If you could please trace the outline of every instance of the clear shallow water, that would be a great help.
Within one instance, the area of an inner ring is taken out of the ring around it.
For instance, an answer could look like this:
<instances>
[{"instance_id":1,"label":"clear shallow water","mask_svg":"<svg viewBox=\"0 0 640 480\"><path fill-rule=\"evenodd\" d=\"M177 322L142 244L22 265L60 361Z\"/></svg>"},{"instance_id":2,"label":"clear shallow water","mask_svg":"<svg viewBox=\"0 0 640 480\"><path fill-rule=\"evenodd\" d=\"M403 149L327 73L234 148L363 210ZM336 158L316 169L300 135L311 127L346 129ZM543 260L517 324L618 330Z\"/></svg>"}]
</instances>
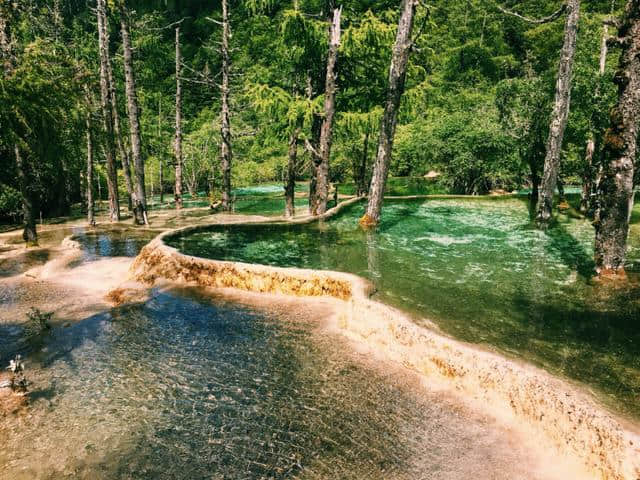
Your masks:
<instances>
[{"instance_id":1,"label":"clear shallow water","mask_svg":"<svg viewBox=\"0 0 640 480\"><path fill-rule=\"evenodd\" d=\"M449 399L413 391L412 381L394 371L376 372L353 355L344 341L314 330L306 312L277 317L220 301L204 301L195 291L158 294L146 304L97 315L68 328L56 328L33 345L27 372L31 383L30 408L24 416L6 417L0 424L0 477L8 480L46 478L127 479L234 479L289 478L312 479L458 479L462 478L525 479L539 478L531 450L492 422L472 414Z\"/></svg>"},{"instance_id":2,"label":"clear shallow water","mask_svg":"<svg viewBox=\"0 0 640 480\"><path fill-rule=\"evenodd\" d=\"M375 232L364 232L356 225L364 206L356 205L331 221L306 225L267 225L220 227L168 240L170 244L189 254L203 257L282 266L346 271L370 278L378 289L379 299L414 314L431 319L445 332L462 340L483 344L522 358L594 387L606 402L623 412L640 415L640 292L636 278L635 286L617 290L592 284L593 230L588 222L561 217L559 225L545 233L531 228L526 199L496 199L492 200L448 199L386 203L380 228ZM640 271L640 232L633 226L629 256L629 271Z\"/></svg>"},{"instance_id":3,"label":"clear shallow water","mask_svg":"<svg viewBox=\"0 0 640 480\"><path fill-rule=\"evenodd\" d=\"M89 261L107 257L135 257L145 245L158 235L157 231L130 230L121 232L113 231L95 232L89 232L85 231L74 235L72 239L81 245L84 255L84 259Z\"/></svg>"}]
</instances>

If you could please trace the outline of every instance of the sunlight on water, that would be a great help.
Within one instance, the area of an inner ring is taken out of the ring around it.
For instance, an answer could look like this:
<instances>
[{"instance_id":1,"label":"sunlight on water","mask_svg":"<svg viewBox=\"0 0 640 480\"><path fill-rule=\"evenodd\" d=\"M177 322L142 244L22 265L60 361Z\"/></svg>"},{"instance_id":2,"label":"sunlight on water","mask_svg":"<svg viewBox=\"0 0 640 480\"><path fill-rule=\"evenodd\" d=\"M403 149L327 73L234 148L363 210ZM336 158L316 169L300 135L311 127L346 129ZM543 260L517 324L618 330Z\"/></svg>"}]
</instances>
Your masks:
<instances>
[{"instance_id":1,"label":"sunlight on water","mask_svg":"<svg viewBox=\"0 0 640 480\"><path fill-rule=\"evenodd\" d=\"M595 386L606 402L625 412L640 414L640 290L637 286L615 290L593 284L593 227L586 221L560 217L558 226L544 233L531 227L526 199L513 198L496 200L454 199L386 203L380 228L375 232L364 232L356 225L364 207L358 204L330 222L306 225L267 225L220 227L169 240L170 244L188 254L211 258L284 266L346 271L371 279L376 285L380 299L409 312L435 321L444 332L466 341L485 344L524 358L553 371ZM630 271L640 260L640 234L632 229L629 253Z\"/></svg>"},{"instance_id":2,"label":"sunlight on water","mask_svg":"<svg viewBox=\"0 0 640 480\"><path fill-rule=\"evenodd\" d=\"M416 391L411 379L388 368L384 373L359 360L339 337L315 333L305 314L267 315L217 300L211 304L191 289L178 292L158 294L148 303L97 315L65 329L55 329L34 348L28 366L31 389L31 406L25 415L8 417L0 423L0 476L7 480L45 478L225 479L292 478L319 479L423 478L454 479L473 477L480 468L488 478L511 479L539 478L530 467L531 452L493 422L469 412L446 397Z\"/></svg>"}]
</instances>

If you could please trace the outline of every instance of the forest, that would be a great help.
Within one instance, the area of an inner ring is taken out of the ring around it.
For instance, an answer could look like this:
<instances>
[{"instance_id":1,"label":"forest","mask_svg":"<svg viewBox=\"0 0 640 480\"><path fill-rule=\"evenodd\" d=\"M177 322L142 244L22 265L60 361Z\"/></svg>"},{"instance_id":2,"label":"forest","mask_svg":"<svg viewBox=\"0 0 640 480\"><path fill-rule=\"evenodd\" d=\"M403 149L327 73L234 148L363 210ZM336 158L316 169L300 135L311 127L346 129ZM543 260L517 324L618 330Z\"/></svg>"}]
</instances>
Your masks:
<instances>
[{"instance_id":1,"label":"forest","mask_svg":"<svg viewBox=\"0 0 640 480\"><path fill-rule=\"evenodd\" d=\"M390 85L388 75L400 11L393 2L356 1L340 5L336 39L329 38L335 7L331 2L251 0L232 5L200 1L126 2L35 1L3 2L1 16L3 50L0 218L7 222L68 215L74 205L108 199L112 210L122 202L141 223L147 195L166 194L179 205L183 190L193 196L203 193L229 209L231 187L273 181L310 180L326 204L327 184L354 183L358 194L368 191L382 142L394 143L383 175L421 177L432 171L440 174L436 182L443 193L474 195L529 188L535 198L542 182L544 203L551 203L555 184L582 185L584 192L580 210L593 216L621 207L634 188L608 183L599 172L615 175L622 167L609 164L622 147L632 153L631 139L611 139L625 144L607 149L607 132L622 136L625 129L637 130L637 90L627 94L635 105L618 132L609 117L621 96L615 75L638 74L632 58L637 42L615 44L610 39L633 37L636 3L610 0L569 3L558 12L556 1L488 2L446 2L412 6L407 41L412 43L401 83ZM386 103L393 88L398 96L393 129L380 138ZM87 189L87 155L92 156L94 167ZM596 208L599 197L611 198L606 207ZM611 230L626 230L611 218ZM551 207L547 205L542 223L548 223ZM310 202L312 213L326 209ZM626 49L632 64L623 63ZM616 22L625 13L625 27Z\"/></svg>"},{"instance_id":2,"label":"forest","mask_svg":"<svg viewBox=\"0 0 640 480\"><path fill-rule=\"evenodd\" d=\"M640 0L0 0L0 478L195 479L420 479L640 480L640 200L636 196L640 182Z\"/></svg>"}]
</instances>

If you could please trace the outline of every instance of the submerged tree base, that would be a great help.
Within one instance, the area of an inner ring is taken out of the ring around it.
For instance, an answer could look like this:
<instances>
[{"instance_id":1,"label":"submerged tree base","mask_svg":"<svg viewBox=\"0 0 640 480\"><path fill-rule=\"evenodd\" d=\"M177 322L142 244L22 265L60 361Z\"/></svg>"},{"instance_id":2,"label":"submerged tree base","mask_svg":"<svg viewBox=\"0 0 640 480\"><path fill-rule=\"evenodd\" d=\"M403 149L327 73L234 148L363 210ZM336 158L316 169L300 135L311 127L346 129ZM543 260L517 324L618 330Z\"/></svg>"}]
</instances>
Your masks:
<instances>
[{"instance_id":1,"label":"submerged tree base","mask_svg":"<svg viewBox=\"0 0 640 480\"><path fill-rule=\"evenodd\" d=\"M378 222L373 218L366 213L365 213L361 219L359 221L359 225L366 229L375 228L378 224Z\"/></svg>"}]
</instances>

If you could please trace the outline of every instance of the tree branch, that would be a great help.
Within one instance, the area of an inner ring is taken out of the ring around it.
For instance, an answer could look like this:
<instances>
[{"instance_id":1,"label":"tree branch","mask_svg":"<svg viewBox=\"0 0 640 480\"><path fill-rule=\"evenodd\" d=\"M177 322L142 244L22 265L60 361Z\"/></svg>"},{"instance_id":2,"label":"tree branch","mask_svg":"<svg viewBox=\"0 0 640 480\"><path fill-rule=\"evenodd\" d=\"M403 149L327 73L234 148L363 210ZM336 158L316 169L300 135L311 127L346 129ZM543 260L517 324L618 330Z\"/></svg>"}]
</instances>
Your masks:
<instances>
[{"instance_id":1,"label":"tree branch","mask_svg":"<svg viewBox=\"0 0 640 480\"><path fill-rule=\"evenodd\" d=\"M501 12L508 15L513 16L529 23L538 24L542 24L549 23L554 21L558 18L566 11L567 5L563 4L558 10L549 16L538 19L534 19L530 18L509 10L499 5L496 6Z\"/></svg>"},{"instance_id":2,"label":"tree branch","mask_svg":"<svg viewBox=\"0 0 640 480\"><path fill-rule=\"evenodd\" d=\"M308 139L305 139L304 142L305 149L312 155L316 157L319 157L320 155L318 151L316 150Z\"/></svg>"}]
</instances>

